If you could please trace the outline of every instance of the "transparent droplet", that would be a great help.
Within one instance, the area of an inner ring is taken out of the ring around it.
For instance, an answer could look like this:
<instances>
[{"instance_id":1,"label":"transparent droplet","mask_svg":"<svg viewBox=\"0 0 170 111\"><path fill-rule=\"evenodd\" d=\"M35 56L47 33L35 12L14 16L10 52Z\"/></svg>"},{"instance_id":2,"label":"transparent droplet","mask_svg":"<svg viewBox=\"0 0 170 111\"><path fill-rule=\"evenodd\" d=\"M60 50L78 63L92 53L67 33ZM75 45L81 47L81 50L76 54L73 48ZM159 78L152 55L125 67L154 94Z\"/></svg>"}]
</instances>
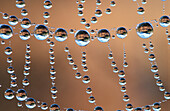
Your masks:
<instances>
[{"instance_id":1,"label":"transparent droplet","mask_svg":"<svg viewBox=\"0 0 170 111\"><path fill-rule=\"evenodd\" d=\"M115 67L116 66L116 62L114 61L112 61L111 66Z\"/></svg>"},{"instance_id":2,"label":"transparent droplet","mask_svg":"<svg viewBox=\"0 0 170 111\"><path fill-rule=\"evenodd\" d=\"M91 103L95 103L95 98L92 96L89 97L89 102Z\"/></svg>"},{"instance_id":3,"label":"transparent droplet","mask_svg":"<svg viewBox=\"0 0 170 111\"><path fill-rule=\"evenodd\" d=\"M91 23L97 23L97 18L96 17L92 17L91 19Z\"/></svg>"},{"instance_id":4,"label":"transparent droplet","mask_svg":"<svg viewBox=\"0 0 170 111\"><path fill-rule=\"evenodd\" d=\"M27 108L32 109L36 107L36 103L35 99L31 98L27 98L25 104Z\"/></svg>"},{"instance_id":5,"label":"transparent droplet","mask_svg":"<svg viewBox=\"0 0 170 111\"><path fill-rule=\"evenodd\" d=\"M26 78L22 80L22 84L25 86L28 86L29 84L29 80Z\"/></svg>"},{"instance_id":6,"label":"transparent droplet","mask_svg":"<svg viewBox=\"0 0 170 111\"><path fill-rule=\"evenodd\" d=\"M98 8L95 12L95 16L97 17L101 17L102 15L102 11L99 9Z\"/></svg>"},{"instance_id":7,"label":"transparent droplet","mask_svg":"<svg viewBox=\"0 0 170 111\"><path fill-rule=\"evenodd\" d=\"M4 39L3 41L2 39L1 44L4 45L5 43Z\"/></svg>"},{"instance_id":8,"label":"transparent droplet","mask_svg":"<svg viewBox=\"0 0 170 111\"><path fill-rule=\"evenodd\" d=\"M92 93L92 89L88 87L86 90L86 92L87 94L91 94Z\"/></svg>"},{"instance_id":9,"label":"transparent droplet","mask_svg":"<svg viewBox=\"0 0 170 111\"><path fill-rule=\"evenodd\" d=\"M151 111L151 107L148 105L147 105L144 107L144 111Z\"/></svg>"},{"instance_id":10,"label":"transparent droplet","mask_svg":"<svg viewBox=\"0 0 170 111\"><path fill-rule=\"evenodd\" d=\"M51 93L57 93L58 92L56 87L53 86L51 89Z\"/></svg>"},{"instance_id":11,"label":"transparent droplet","mask_svg":"<svg viewBox=\"0 0 170 111\"><path fill-rule=\"evenodd\" d=\"M136 110L134 111L143 111L142 108L138 107L134 109Z\"/></svg>"},{"instance_id":12,"label":"transparent droplet","mask_svg":"<svg viewBox=\"0 0 170 111\"><path fill-rule=\"evenodd\" d=\"M74 34L74 30L72 29L70 29L70 34Z\"/></svg>"},{"instance_id":13,"label":"transparent droplet","mask_svg":"<svg viewBox=\"0 0 170 111\"><path fill-rule=\"evenodd\" d=\"M89 29L90 28L90 24L88 23L86 23L85 26L86 29Z\"/></svg>"},{"instance_id":14,"label":"transparent droplet","mask_svg":"<svg viewBox=\"0 0 170 111\"><path fill-rule=\"evenodd\" d=\"M125 78L120 78L119 80L119 84L122 85L126 85L126 81Z\"/></svg>"},{"instance_id":15,"label":"transparent droplet","mask_svg":"<svg viewBox=\"0 0 170 111\"><path fill-rule=\"evenodd\" d=\"M115 1L111 1L110 6L115 7L113 6L117 6L116 5Z\"/></svg>"},{"instance_id":16,"label":"transparent droplet","mask_svg":"<svg viewBox=\"0 0 170 111\"><path fill-rule=\"evenodd\" d=\"M27 91L26 93L25 89L18 89L17 93L16 91L16 96L17 100L21 101L25 101L27 98Z\"/></svg>"},{"instance_id":17,"label":"transparent droplet","mask_svg":"<svg viewBox=\"0 0 170 111\"><path fill-rule=\"evenodd\" d=\"M101 5L101 0L96 0L96 5Z\"/></svg>"},{"instance_id":18,"label":"transparent droplet","mask_svg":"<svg viewBox=\"0 0 170 111\"><path fill-rule=\"evenodd\" d=\"M154 78L157 79L161 78L160 77L158 73L156 73L155 75L154 73Z\"/></svg>"},{"instance_id":19,"label":"transparent droplet","mask_svg":"<svg viewBox=\"0 0 170 111\"><path fill-rule=\"evenodd\" d=\"M13 99L14 97L14 91L11 89L7 89L4 94L4 97L9 100Z\"/></svg>"},{"instance_id":20,"label":"transparent droplet","mask_svg":"<svg viewBox=\"0 0 170 111\"><path fill-rule=\"evenodd\" d=\"M81 77L81 73L77 72L75 75L75 78L80 79Z\"/></svg>"},{"instance_id":21,"label":"transparent droplet","mask_svg":"<svg viewBox=\"0 0 170 111\"><path fill-rule=\"evenodd\" d=\"M8 19L8 23L11 25L16 25L18 22L18 18L17 17L12 15L12 17L11 15Z\"/></svg>"},{"instance_id":22,"label":"transparent droplet","mask_svg":"<svg viewBox=\"0 0 170 111\"><path fill-rule=\"evenodd\" d=\"M49 109L51 110L49 111L60 111L60 109L59 105L55 104L52 104Z\"/></svg>"},{"instance_id":23,"label":"transparent droplet","mask_svg":"<svg viewBox=\"0 0 170 111\"><path fill-rule=\"evenodd\" d=\"M44 25L47 25L48 24L48 20L44 20Z\"/></svg>"},{"instance_id":24,"label":"transparent droplet","mask_svg":"<svg viewBox=\"0 0 170 111\"><path fill-rule=\"evenodd\" d=\"M126 37L128 32L127 32L126 28L122 27L118 27L120 28L117 28L116 34L118 38L124 39Z\"/></svg>"},{"instance_id":25,"label":"transparent droplet","mask_svg":"<svg viewBox=\"0 0 170 111\"><path fill-rule=\"evenodd\" d=\"M128 67L128 63L125 61L124 60L123 67Z\"/></svg>"},{"instance_id":26,"label":"transparent droplet","mask_svg":"<svg viewBox=\"0 0 170 111\"><path fill-rule=\"evenodd\" d=\"M82 18L80 22L81 24L85 24L86 23L86 19L84 18Z\"/></svg>"},{"instance_id":27,"label":"transparent droplet","mask_svg":"<svg viewBox=\"0 0 170 111\"><path fill-rule=\"evenodd\" d=\"M83 83L87 84L88 82L89 84L90 80L89 76L86 75L82 78L83 80L82 79Z\"/></svg>"},{"instance_id":28,"label":"transparent droplet","mask_svg":"<svg viewBox=\"0 0 170 111\"><path fill-rule=\"evenodd\" d=\"M83 11L81 10L78 11L78 16L83 16Z\"/></svg>"},{"instance_id":29,"label":"transparent droplet","mask_svg":"<svg viewBox=\"0 0 170 111\"><path fill-rule=\"evenodd\" d=\"M113 56L111 52L108 56L109 59L113 59Z\"/></svg>"},{"instance_id":30,"label":"transparent droplet","mask_svg":"<svg viewBox=\"0 0 170 111\"><path fill-rule=\"evenodd\" d=\"M123 97L123 101L127 102L128 101L130 100L128 95L124 95Z\"/></svg>"},{"instance_id":31,"label":"transparent droplet","mask_svg":"<svg viewBox=\"0 0 170 111\"><path fill-rule=\"evenodd\" d=\"M98 37L97 37L99 41L104 43L109 41L110 39L110 32L106 29L100 29L97 34Z\"/></svg>"},{"instance_id":32,"label":"transparent droplet","mask_svg":"<svg viewBox=\"0 0 170 111\"><path fill-rule=\"evenodd\" d=\"M111 14L112 13L110 8L107 8L106 10L106 14Z\"/></svg>"},{"instance_id":33,"label":"transparent droplet","mask_svg":"<svg viewBox=\"0 0 170 111\"><path fill-rule=\"evenodd\" d=\"M140 7L137 9L137 13L141 15L145 13L145 11L143 7Z\"/></svg>"},{"instance_id":34,"label":"transparent droplet","mask_svg":"<svg viewBox=\"0 0 170 111\"><path fill-rule=\"evenodd\" d=\"M160 111L161 110L161 106L160 103L156 102L157 103L154 103L152 108L153 108L154 111Z\"/></svg>"},{"instance_id":35,"label":"transparent droplet","mask_svg":"<svg viewBox=\"0 0 170 111\"><path fill-rule=\"evenodd\" d=\"M57 71L53 68L50 69L50 74L55 74L56 72Z\"/></svg>"},{"instance_id":36,"label":"transparent droplet","mask_svg":"<svg viewBox=\"0 0 170 111\"><path fill-rule=\"evenodd\" d=\"M145 48L144 52L147 53L149 53L149 49L147 48Z\"/></svg>"},{"instance_id":37,"label":"transparent droplet","mask_svg":"<svg viewBox=\"0 0 170 111\"><path fill-rule=\"evenodd\" d=\"M30 54L28 53L26 53L25 56L26 59L29 59L30 58Z\"/></svg>"},{"instance_id":38,"label":"transparent droplet","mask_svg":"<svg viewBox=\"0 0 170 111\"><path fill-rule=\"evenodd\" d=\"M9 17L10 16L6 13L3 13L3 17L4 19L8 19Z\"/></svg>"},{"instance_id":39,"label":"transparent droplet","mask_svg":"<svg viewBox=\"0 0 170 111\"><path fill-rule=\"evenodd\" d=\"M22 107L22 102L18 102L17 105L18 107Z\"/></svg>"},{"instance_id":40,"label":"transparent droplet","mask_svg":"<svg viewBox=\"0 0 170 111\"><path fill-rule=\"evenodd\" d=\"M12 48L10 47L6 47L5 50L5 54L7 55L11 55L12 53Z\"/></svg>"},{"instance_id":41,"label":"transparent droplet","mask_svg":"<svg viewBox=\"0 0 170 111\"><path fill-rule=\"evenodd\" d=\"M10 74L14 73L14 68L11 66L7 68L7 72Z\"/></svg>"},{"instance_id":42,"label":"transparent droplet","mask_svg":"<svg viewBox=\"0 0 170 111\"><path fill-rule=\"evenodd\" d=\"M159 24L163 27L168 27L170 24L170 18L167 16L166 15L162 16L159 20Z\"/></svg>"},{"instance_id":43,"label":"transparent droplet","mask_svg":"<svg viewBox=\"0 0 170 111\"><path fill-rule=\"evenodd\" d=\"M124 86L121 87L121 92L126 92L126 87Z\"/></svg>"},{"instance_id":44,"label":"transparent droplet","mask_svg":"<svg viewBox=\"0 0 170 111\"><path fill-rule=\"evenodd\" d=\"M66 111L73 111L75 110L71 108L67 108Z\"/></svg>"},{"instance_id":45,"label":"transparent droplet","mask_svg":"<svg viewBox=\"0 0 170 111\"><path fill-rule=\"evenodd\" d=\"M57 95L56 94L52 94L52 99L56 99L57 97Z\"/></svg>"},{"instance_id":46,"label":"transparent droplet","mask_svg":"<svg viewBox=\"0 0 170 111\"><path fill-rule=\"evenodd\" d=\"M82 60L84 63L86 61L86 57L82 57L81 61Z\"/></svg>"},{"instance_id":47,"label":"transparent droplet","mask_svg":"<svg viewBox=\"0 0 170 111\"><path fill-rule=\"evenodd\" d=\"M68 35L67 34L66 30L62 28L58 28L55 32L55 35L54 36L57 41L62 42L66 40Z\"/></svg>"},{"instance_id":48,"label":"transparent droplet","mask_svg":"<svg viewBox=\"0 0 170 111\"><path fill-rule=\"evenodd\" d=\"M29 75L29 70L24 70L23 73L25 76Z\"/></svg>"},{"instance_id":49,"label":"transparent droplet","mask_svg":"<svg viewBox=\"0 0 170 111\"><path fill-rule=\"evenodd\" d=\"M122 70L121 69L118 73L118 76L122 78L123 77L125 77L125 72Z\"/></svg>"},{"instance_id":50,"label":"transparent droplet","mask_svg":"<svg viewBox=\"0 0 170 111\"><path fill-rule=\"evenodd\" d=\"M83 67L86 66L86 62L82 62L82 64L81 64Z\"/></svg>"},{"instance_id":51,"label":"transparent droplet","mask_svg":"<svg viewBox=\"0 0 170 111\"><path fill-rule=\"evenodd\" d=\"M114 67L113 70L114 73L118 73L119 69L118 71L118 67Z\"/></svg>"},{"instance_id":52,"label":"transparent droplet","mask_svg":"<svg viewBox=\"0 0 170 111\"><path fill-rule=\"evenodd\" d=\"M49 18L50 16L49 12L44 12L43 15L44 18Z\"/></svg>"},{"instance_id":53,"label":"transparent droplet","mask_svg":"<svg viewBox=\"0 0 170 111\"><path fill-rule=\"evenodd\" d=\"M157 65L152 65L151 67L151 71L154 72L158 72L158 68Z\"/></svg>"},{"instance_id":54,"label":"transparent droplet","mask_svg":"<svg viewBox=\"0 0 170 111\"><path fill-rule=\"evenodd\" d=\"M88 70L87 66L84 66L83 69L84 72L87 72Z\"/></svg>"},{"instance_id":55,"label":"transparent droplet","mask_svg":"<svg viewBox=\"0 0 170 111\"><path fill-rule=\"evenodd\" d=\"M1 24L0 27L0 37L3 39L10 39L13 35L13 31L12 27L8 26L10 25ZM1 41L1 43L2 43L2 42Z\"/></svg>"},{"instance_id":56,"label":"transparent droplet","mask_svg":"<svg viewBox=\"0 0 170 111\"><path fill-rule=\"evenodd\" d=\"M148 2L146 0L142 0L142 4L146 4Z\"/></svg>"},{"instance_id":57,"label":"transparent droplet","mask_svg":"<svg viewBox=\"0 0 170 111\"><path fill-rule=\"evenodd\" d=\"M67 55L67 59L70 60L72 59L72 57L69 53L69 55Z\"/></svg>"},{"instance_id":58,"label":"transparent droplet","mask_svg":"<svg viewBox=\"0 0 170 111\"><path fill-rule=\"evenodd\" d=\"M169 98L170 100L170 93L169 92L165 92L164 94L164 98L168 100Z\"/></svg>"},{"instance_id":59,"label":"transparent droplet","mask_svg":"<svg viewBox=\"0 0 170 111\"><path fill-rule=\"evenodd\" d=\"M13 61L11 57L9 57L8 56L7 61L9 64L13 62Z\"/></svg>"},{"instance_id":60,"label":"transparent droplet","mask_svg":"<svg viewBox=\"0 0 170 111\"><path fill-rule=\"evenodd\" d=\"M84 9L83 4L79 4L78 6L78 10L83 10Z\"/></svg>"},{"instance_id":61,"label":"transparent droplet","mask_svg":"<svg viewBox=\"0 0 170 111\"><path fill-rule=\"evenodd\" d=\"M43 110L47 110L48 108L48 107L47 103L43 102L42 101L41 108Z\"/></svg>"},{"instance_id":62,"label":"transparent droplet","mask_svg":"<svg viewBox=\"0 0 170 111\"><path fill-rule=\"evenodd\" d=\"M90 40L90 35L88 31L84 30L78 30L75 34L74 38L75 36L75 42L80 46L87 46L89 44Z\"/></svg>"},{"instance_id":63,"label":"transparent droplet","mask_svg":"<svg viewBox=\"0 0 170 111\"><path fill-rule=\"evenodd\" d=\"M11 80L11 87L16 87L17 85L17 84L16 80Z\"/></svg>"},{"instance_id":64,"label":"transparent droplet","mask_svg":"<svg viewBox=\"0 0 170 111\"><path fill-rule=\"evenodd\" d=\"M43 25L37 25L34 30L34 36L37 38L35 39L41 40L45 40L48 36L49 38L49 31L47 27Z\"/></svg>"},{"instance_id":65,"label":"transparent droplet","mask_svg":"<svg viewBox=\"0 0 170 111\"><path fill-rule=\"evenodd\" d=\"M44 3L44 8L49 9L52 7L52 2L49 0L45 0Z\"/></svg>"},{"instance_id":66,"label":"transparent droplet","mask_svg":"<svg viewBox=\"0 0 170 111\"><path fill-rule=\"evenodd\" d=\"M159 78L156 82L157 85L159 86L163 85L163 83Z\"/></svg>"},{"instance_id":67,"label":"transparent droplet","mask_svg":"<svg viewBox=\"0 0 170 111\"><path fill-rule=\"evenodd\" d=\"M160 92L161 91L165 91L165 87L162 85L160 86L159 87Z\"/></svg>"},{"instance_id":68,"label":"transparent droplet","mask_svg":"<svg viewBox=\"0 0 170 111\"><path fill-rule=\"evenodd\" d=\"M94 111L104 111L102 107L98 106L94 108Z\"/></svg>"},{"instance_id":69,"label":"transparent droplet","mask_svg":"<svg viewBox=\"0 0 170 111\"><path fill-rule=\"evenodd\" d=\"M20 32L19 37L23 40L28 40L30 37L30 32L26 29L22 29Z\"/></svg>"},{"instance_id":70,"label":"transparent droplet","mask_svg":"<svg viewBox=\"0 0 170 111\"><path fill-rule=\"evenodd\" d=\"M78 68L78 66L74 64L73 66L73 70L77 70Z\"/></svg>"},{"instance_id":71,"label":"transparent droplet","mask_svg":"<svg viewBox=\"0 0 170 111\"><path fill-rule=\"evenodd\" d=\"M16 80L17 78L16 74L12 73L14 74L11 74L11 78L12 80Z\"/></svg>"},{"instance_id":72,"label":"transparent droplet","mask_svg":"<svg viewBox=\"0 0 170 111\"><path fill-rule=\"evenodd\" d=\"M52 80L55 80L56 78L55 74L51 74L50 77Z\"/></svg>"},{"instance_id":73,"label":"transparent droplet","mask_svg":"<svg viewBox=\"0 0 170 111\"><path fill-rule=\"evenodd\" d=\"M22 9L21 12L22 17L23 16L27 16L28 15L28 11L26 9Z\"/></svg>"},{"instance_id":74,"label":"transparent droplet","mask_svg":"<svg viewBox=\"0 0 170 111\"><path fill-rule=\"evenodd\" d=\"M21 27L24 28L29 28L31 25L31 21L27 18L23 18L21 22Z\"/></svg>"},{"instance_id":75,"label":"transparent droplet","mask_svg":"<svg viewBox=\"0 0 170 111\"><path fill-rule=\"evenodd\" d=\"M143 23L138 24L136 28L136 29L138 36L145 39L151 37L153 33L153 27L151 23L147 22L143 22Z\"/></svg>"},{"instance_id":76,"label":"transparent droplet","mask_svg":"<svg viewBox=\"0 0 170 111\"><path fill-rule=\"evenodd\" d=\"M25 6L25 1L23 0L16 0L16 6L19 8L24 8Z\"/></svg>"},{"instance_id":77,"label":"transparent droplet","mask_svg":"<svg viewBox=\"0 0 170 111\"><path fill-rule=\"evenodd\" d=\"M132 104L127 104L126 106L126 110L128 111L132 111L133 109L133 108Z\"/></svg>"}]
</instances>

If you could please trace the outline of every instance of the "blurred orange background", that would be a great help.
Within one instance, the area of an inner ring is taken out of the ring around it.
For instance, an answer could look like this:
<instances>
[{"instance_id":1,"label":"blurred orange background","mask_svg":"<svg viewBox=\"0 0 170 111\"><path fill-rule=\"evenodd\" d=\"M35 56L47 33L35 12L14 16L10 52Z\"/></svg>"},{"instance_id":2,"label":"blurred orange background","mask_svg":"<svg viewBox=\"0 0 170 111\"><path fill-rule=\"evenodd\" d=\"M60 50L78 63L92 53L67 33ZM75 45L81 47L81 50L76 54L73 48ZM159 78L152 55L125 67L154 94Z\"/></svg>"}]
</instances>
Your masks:
<instances>
[{"instance_id":1,"label":"blurred orange background","mask_svg":"<svg viewBox=\"0 0 170 111\"><path fill-rule=\"evenodd\" d=\"M70 34L65 42L59 42L54 39L55 45L54 49L55 53L55 59L56 63L54 67L57 71L56 75L57 77L55 81L58 89L56 104L60 106L62 110L70 107L76 110L82 110L91 111L94 109L95 105L88 102L89 95L85 92L87 87L90 86L93 91L93 95L96 99L97 106L103 107L105 111L115 111L119 109L124 110L126 103L122 100L123 94L120 90L121 88L118 82L119 78L116 73L112 73L111 60L108 60L109 49L107 48L108 43L102 43L97 40L91 41L87 47L83 48L77 45L74 40L74 35ZM148 54L145 54L141 44L146 43L149 47L149 39L143 39L137 36L135 29L137 24L143 22L143 15L137 14L137 3L130 0L115 0L117 6L111 7L112 13L110 16L104 13L106 8L110 7L110 0L103 0L102 5L98 7L103 11L103 16L99 18L97 24L91 24L91 29L95 29L108 28L112 35L116 33L111 28L117 28L123 26L128 29L134 28L128 32L128 36L124 39L120 39L116 37L116 39L110 39L109 43L110 43L114 58L119 69L123 69L123 45L124 43L127 55L127 60L129 67L125 69L127 84L127 93L130 98L130 103L135 107L139 107L152 104L164 99L164 95L156 85L153 74L150 70L151 65L148 59ZM48 53L50 46L44 41L39 41L33 35L28 41L22 41L17 34L11 37L13 53L11 57L13 58L13 66L18 78L18 88L14 88L15 92L19 88L22 88L23 71L25 62L24 56L25 54L25 48L26 44L31 44L31 67L30 74L28 77L30 84L26 89L28 96L46 103L50 106L53 102L50 91L51 85L50 74L49 53ZM44 0L25 0L26 4L26 8L29 13L27 17L31 20L32 23L43 24L44 19L43 16L43 12L48 11L50 14L49 22L48 26L52 26L56 28L51 30L53 31L57 28L65 28L69 33L69 29L85 29L84 25L80 24L81 17L77 16L78 11L77 7L76 0L52 0L53 6L51 9L47 10L43 7ZM154 33L151 38L154 46L154 52L156 56L159 70L160 77L164 84L166 91L170 91L170 84L169 80L170 68L169 58L170 47L165 33L165 29L160 26L158 28L154 27ZM17 106L17 99L9 100L4 99L4 92L10 85L10 75L6 72L6 68L9 66L6 60L7 56L4 54L4 50L8 45L9 40L5 40L6 44L4 45L0 44L0 83L2 86L0 89L0 97L1 103L0 105L1 111L14 111L23 110ZM64 51L66 44L69 48L72 56L75 62L78 66L80 72L84 75L81 65L81 51L87 50L87 65L89 70L87 74L91 79L90 85L83 84L81 80L78 80L74 78L76 71L72 71L72 67L68 64L67 55ZM156 19L158 20L163 14L163 2L160 0L148 0L144 6L145 12L144 16L146 21ZM21 14L21 9L18 9L15 5L15 0L3 0L0 4L0 11L7 14L17 16L18 18L22 18ZM89 23L92 16L94 16L94 12L96 8L96 0L87 0L84 4L84 16ZM165 1L165 14L170 15L170 0ZM170 101L162 104L162 111L170 111ZM22 28L19 23L13 30L15 33L19 33ZM1 15L0 20L0 24L8 24L8 21L3 19ZM34 26L28 29L32 33L34 29ZM36 107L32 111L39 111L40 109ZM142 7L141 0L137 0L140 6ZM24 106L24 111L26 110L25 104Z\"/></svg>"}]
</instances>

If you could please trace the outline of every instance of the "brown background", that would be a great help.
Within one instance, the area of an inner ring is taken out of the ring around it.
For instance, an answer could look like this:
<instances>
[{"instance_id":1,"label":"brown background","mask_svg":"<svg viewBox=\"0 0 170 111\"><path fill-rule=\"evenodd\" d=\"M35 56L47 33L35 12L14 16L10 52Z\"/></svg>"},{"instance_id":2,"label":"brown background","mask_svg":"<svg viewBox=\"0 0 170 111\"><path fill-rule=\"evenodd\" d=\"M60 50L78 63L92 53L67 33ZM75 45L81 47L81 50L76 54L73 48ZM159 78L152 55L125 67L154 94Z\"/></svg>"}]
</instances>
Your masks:
<instances>
[{"instance_id":1,"label":"brown background","mask_svg":"<svg viewBox=\"0 0 170 111\"><path fill-rule=\"evenodd\" d=\"M122 99L123 94L120 91L120 86L118 83L118 76L112 72L112 68L110 65L111 61L107 58L109 51L107 47L107 43L100 43L97 39L93 41L86 47L87 51L87 62L89 70L88 75L90 75L91 81L88 85L84 85L80 80L76 80L74 76L75 71L73 71L66 58L67 54L63 51L66 43L69 47L75 63L79 66L79 70L82 72L80 65L81 53L84 49L78 46L74 41L74 36L70 34L67 40L61 43L53 39L56 45L54 49L55 51L56 63L54 67L57 71L56 87L58 88L58 98L56 102L62 109L70 107L79 110L85 110L92 111L96 105L88 103L88 96L85 92L85 89L89 86L93 88L93 94L96 99L97 105L102 106L107 111L111 111L125 108L125 103ZM103 16L98 19L98 23L90 25L92 29L108 28L112 34L116 33L110 28L124 26L128 29L133 28L133 30L129 32L127 38L123 39L116 38L115 40L109 40L115 60L119 69L122 69L123 55L123 44L125 44L129 66L126 70L127 91L131 101L127 103L132 103L134 107L138 107L154 103L163 99L163 93L159 91L159 90L155 83L155 80L150 70L150 64L148 60L148 55L143 52L142 44L145 42L148 47L149 39L142 39L138 37L134 29L138 23L143 22L143 16L137 14L137 4L131 0L115 0L117 6L112 8L112 15L105 15L104 10L109 7L110 0L103 0L101 6L99 6L103 12ZM30 84L26 89L29 96L41 101L45 101L50 105L53 103L50 92L51 83L49 71L50 67L49 62L49 52L48 54L49 47L45 41L36 40L33 35L28 41L22 41L17 34L11 38L13 53L11 57L13 58L13 65L18 78L18 88L22 88L21 81L23 78L23 74L22 74L24 62L25 46L28 42L31 46L31 69L29 78ZM53 26L56 28L62 27L69 31L70 28L79 29L85 29L84 25L80 24L81 17L77 16L77 7L76 0L52 0L53 6L48 12L52 15L49 19L49 26ZM169 54L170 49L165 33L165 28L159 27L154 29L154 33L152 37L152 41L155 47L155 52L159 69L159 73L167 91L170 91L170 79L168 75L170 71ZM9 101L5 99L3 95L5 90L9 87L10 83L9 74L7 74L6 69L9 65L5 62L7 57L4 53L4 50L7 45L9 40L5 40L6 44L4 45L0 45L0 83L2 86L0 89L0 111L17 111L22 109L17 107L17 100L15 99ZM28 18L34 23L43 24L43 12L48 10L43 9L43 0L26 0L26 8L29 13ZM146 20L147 21L160 18L163 15L162 8L163 3L159 0L148 0L147 4L144 7L146 11L144 15ZM3 0L0 4L0 11L8 13L10 15L15 15L20 18L22 18L20 13L22 9L18 9L15 5L15 0ZM95 0L86 0L84 7L84 15L86 20L90 22L90 18L94 16L95 6ZM170 111L170 101L162 104L162 111ZM170 1L166 0L166 14L170 15ZM14 30L16 34L23 28L18 24ZM1 16L0 21L1 24L8 24L8 20L3 20ZM29 29L33 33L34 26ZM38 111L41 109L35 108L34 111ZM16 92L17 88L14 89Z\"/></svg>"}]
</instances>

